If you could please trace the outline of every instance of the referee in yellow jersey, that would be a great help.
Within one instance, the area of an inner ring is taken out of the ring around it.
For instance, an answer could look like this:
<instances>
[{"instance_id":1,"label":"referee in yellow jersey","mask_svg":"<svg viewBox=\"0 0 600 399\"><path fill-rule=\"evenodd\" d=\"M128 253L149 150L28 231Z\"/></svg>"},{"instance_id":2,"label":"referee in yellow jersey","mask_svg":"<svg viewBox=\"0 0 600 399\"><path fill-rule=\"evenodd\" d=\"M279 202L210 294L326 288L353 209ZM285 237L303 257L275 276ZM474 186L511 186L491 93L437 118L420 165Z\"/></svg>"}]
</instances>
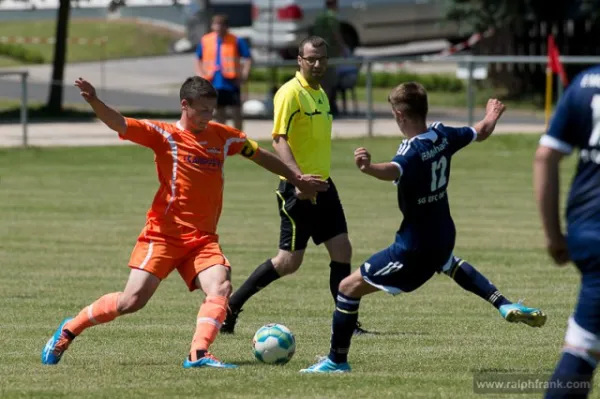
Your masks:
<instances>
[{"instance_id":1,"label":"referee in yellow jersey","mask_svg":"<svg viewBox=\"0 0 600 399\"><path fill-rule=\"evenodd\" d=\"M300 44L298 60L299 72L279 89L274 98L274 116L273 145L279 157L295 172L319 175L330 183L327 191L318 193L317 198L308 198L296 187L282 178L276 193L281 221L279 251L275 257L267 260L259 266L230 298L227 316L222 325L221 332L233 333L238 316L247 300L259 291L280 277L294 273L301 266L306 248L310 237L316 245L324 244L330 254L330 289L335 304L339 283L350 274L352 249L348 236L346 218L335 186L330 176L331 152L332 115L328 98L320 83L326 71L328 62L326 41L320 37L313 36L306 39ZM366 333L357 322L355 334Z\"/></svg>"}]
</instances>

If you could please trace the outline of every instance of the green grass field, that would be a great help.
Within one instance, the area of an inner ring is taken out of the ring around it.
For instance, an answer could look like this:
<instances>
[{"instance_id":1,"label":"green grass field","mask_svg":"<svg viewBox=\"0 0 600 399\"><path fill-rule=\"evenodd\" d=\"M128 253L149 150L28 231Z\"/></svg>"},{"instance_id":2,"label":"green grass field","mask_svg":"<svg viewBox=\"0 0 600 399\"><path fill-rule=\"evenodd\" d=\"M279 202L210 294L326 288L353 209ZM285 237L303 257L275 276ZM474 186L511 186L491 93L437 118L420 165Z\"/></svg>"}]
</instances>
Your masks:
<instances>
[{"instance_id":1,"label":"green grass field","mask_svg":"<svg viewBox=\"0 0 600 399\"><path fill-rule=\"evenodd\" d=\"M165 29L136 23L130 20L110 21L98 19L71 19L69 26L69 37L95 39L108 37L107 46L68 44L67 62L99 61L105 59L119 59L127 57L137 57L167 54L172 41L179 36ZM53 37L55 32L55 20L41 20L37 21L3 21L0 25L0 36L49 37ZM53 61L54 44L27 44L22 46L28 50L41 54L47 64ZM21 65L8 55L0 56L0 67Z\"/></svg>"},{"instance_id":2,"label":"green grass field","mask_svg":"<svg viewBox=\"0 0 600 399\"><path fill-rule=\"evenodd\" d=\"M138 147L0 150L1 191L0 268L0 397L187 397L195 395L219 398L253 397L428 398L473 398L473 373L481 371L548 374L555 368L567 321L576 299L578 277L573 267L559 269L551 265L545 251L532 191L531 167L537 136L498 136L464 150L454 159L449 194L458 233L456 254L470 261L491 279L507 297L544 308L550 318L543 329L506 323L492 306L462 289L445 276L436 276L417 292L393 297L380 293L363 298L360 318L364 327L382 334L354 338L350 358L354 373L339 376L300 375L298 371L328 351L332 302L328 287L328 260L325 249L310 246L302 269L295 275L276 282L247 303L234 336L219 336L212 351L223 360L240 364L239 370L183 370L180 366L189 348L201 295L189 293L176 273L165 281L145 310L89 330L76 340L57 367L41 366L40 351L63 317L73 315L104 293L122 290L128 274L127 261L157 186L152 152ZM219 231L223 248L232 263L235 288L260 263L276 252L279 220L274 192L278 180L241 157L233 157L227 161L225 203ZM358 145L370 147L375 161L390 160L400 140L390 139L334 141L333 174L346 210L354 252L353 267L390 243L400 222L394 186L360 174L353 164L352 152ZM280 322L291 328L297 339L297 353L289 364L275 367L256 363L250 350L253 333L267 322ZM569 160L563 167L563 193L567 188L574 163Z\"/></svg>"}]
</instances>

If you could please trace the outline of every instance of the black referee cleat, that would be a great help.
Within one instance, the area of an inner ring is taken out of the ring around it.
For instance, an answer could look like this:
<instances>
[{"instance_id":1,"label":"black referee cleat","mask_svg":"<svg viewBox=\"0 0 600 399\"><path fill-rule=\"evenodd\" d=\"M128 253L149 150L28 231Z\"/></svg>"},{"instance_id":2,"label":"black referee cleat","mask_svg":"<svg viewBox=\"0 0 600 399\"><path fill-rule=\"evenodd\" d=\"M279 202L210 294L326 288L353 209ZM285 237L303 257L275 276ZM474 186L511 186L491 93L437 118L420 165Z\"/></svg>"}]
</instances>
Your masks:
<instances>
[{"instance_id":1,"label":"black referee cleat","mask_svg":"<svg viewBox=\"0 0 600 399\"><path fill-rule=\"evenodd\" d=\"M242 309L237 310L233 311L229 306L227 309L227 314L225 319L222 324L220 331L222 333L229 334L233 334L234 332L235 324L236 324L239 313L242 312Z\"/></svg>"},{"instance_id":2,"label":"black referee cleat","mask_svg":"<svg viewBox=\"0 0 600 399\"><path fill-rule=\"evenodd\" d=\"M361 327L361 323L357 321L355 329L353 333L355 335L360 335L371 334L373 333L362 328Z\"/></svg>"}]
</instances>

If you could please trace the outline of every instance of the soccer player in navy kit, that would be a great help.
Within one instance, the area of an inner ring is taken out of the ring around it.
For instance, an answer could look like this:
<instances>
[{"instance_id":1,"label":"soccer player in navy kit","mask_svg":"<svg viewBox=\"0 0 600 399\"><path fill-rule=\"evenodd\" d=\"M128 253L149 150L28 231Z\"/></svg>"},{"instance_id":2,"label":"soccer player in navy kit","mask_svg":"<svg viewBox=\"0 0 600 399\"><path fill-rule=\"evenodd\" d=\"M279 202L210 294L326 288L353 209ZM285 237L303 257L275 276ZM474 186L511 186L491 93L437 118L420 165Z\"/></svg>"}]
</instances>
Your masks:
<instances>
[{"instance_id":1,"label":"soccer player in navy kit","mask_svg":"<svg viewBox=\"0 0 600 399\"><path fill-rule=\"evenodd\" d=\"M404 217L394 243L389 247L373 255L357 270L340 283L333 319L331 344L329 356L310 367L300 371L323 373L351 371L347 359L353 328L356 323L360 299L365 295L381 290L395 295L416 290L436 273L446 273L463 288L487 300L497 307L504 318L512 322L522 322L535 327L543 326L547 316L539 309L526 307L520 303L512 303L502 296L491 282L466 262L453 256L456 235L455 226L450 213L447 191L452 155L473 141L483 141L490 136L505 108L499 100L489 99L484 119L472 127L454 128L435 123L428 127L426 121L428 110L427 92L419 83L409 82L400 85L390 93L389 100L398 126L407 139L403 141L391 162L372 164L369 152L363 147L355 151L355 162L362 172L381 180L392 181L397 185L399 207Z\"/></svg>"},{"instance_id":2,"label":"soccer player in navy kit","mask_svg":"<svg viewBox=\"0 0 600 399\"><path fill-rule=\"evenodd\" d=\"M572 261L582 276L578 301L573 314L569 319L561 357L556 367L545 398L585 398L589 394L592 378L600 356L600 65L584 70L574 79L561 98L547 133L541 139L536 154L534 173L536 194L548 251L555 263L560 266ZM571 187L566 208L567 227L565 236L562 230L559 214L559 164L561 159L572 152L575 148L579 149L579 162Z\"/></svg>"}]
</instances>

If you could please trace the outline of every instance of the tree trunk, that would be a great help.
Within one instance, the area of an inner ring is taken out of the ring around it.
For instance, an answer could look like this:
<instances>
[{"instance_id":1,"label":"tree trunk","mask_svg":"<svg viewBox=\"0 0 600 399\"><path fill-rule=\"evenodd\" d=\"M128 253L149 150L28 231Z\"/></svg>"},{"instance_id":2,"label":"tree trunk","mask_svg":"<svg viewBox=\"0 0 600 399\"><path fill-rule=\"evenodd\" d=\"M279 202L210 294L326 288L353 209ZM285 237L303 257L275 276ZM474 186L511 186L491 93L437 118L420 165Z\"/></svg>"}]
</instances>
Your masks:
<instances>
[{"instance_id":1,"label":"tree trunk","mask_svg":"<svg viewBox=\"0 0 600 399\"><path fill-rule=\"evenodd\" d=\"M69 0L60 0L60 5L57 14L53 66L52 79L50 85L50 92L47 104L47 108L51 111L58 112L62 112L64 69L66 61L68 30L71 4Z\"/></svg>"}]
</instances>

